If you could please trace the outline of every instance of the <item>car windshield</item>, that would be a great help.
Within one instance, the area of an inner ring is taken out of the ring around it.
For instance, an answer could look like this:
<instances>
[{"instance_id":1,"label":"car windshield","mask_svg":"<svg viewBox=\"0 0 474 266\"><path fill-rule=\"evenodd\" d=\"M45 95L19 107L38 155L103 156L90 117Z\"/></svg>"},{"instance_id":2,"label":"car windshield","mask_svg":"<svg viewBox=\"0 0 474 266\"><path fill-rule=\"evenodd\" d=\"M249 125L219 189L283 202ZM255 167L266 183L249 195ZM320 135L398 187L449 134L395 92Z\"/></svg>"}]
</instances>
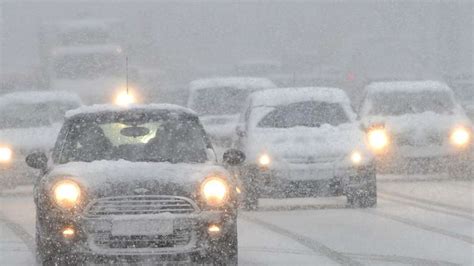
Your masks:
<instances>
[{"instance_id":1,"label":"car windshield","mask_svg":"<svg viewBox=\"0 0 474 266\"><path fill-rule=\"evenodd\" d=\"M454 105L451 95L446 92L441 92L427 91L425 92L412 93L408 92L400 92L380 93L372 96L370 102L370 109L369 113L372 115L388 115L397 116L407 114L415 114L427 112L434 112L440 114L448 114L452 112Z\"/></svg>"},{"instance_id":2,"label":"car windshield","mask_svg":"<svg viewBox=\"0 0 474 266\"><path fill-rule=\"evenodd\" d=\"M62 121L66 111L76 108L80 105L73 102L63 102L49 101L51 102L46 102L31 104L13 103L0 106L0 128L29 128L49 126L54 123Z\"/></svg>"},{"instance_id":3,"label":"car windshield","mask_svg":"<svg viewBox=\"0 0 474 266\"><path fill-rule=\"evenodd\" d=\"M216 87L212 88L201 89L197 91L192 103L192 107L191 108L201 115L223 115L237 114L241 109L247 97L253 90L247 89L241 89L230 87Z\"/></svg>"},{"instance_id":4,"label":"car windshield","mask_svg":"<svg viewBox=\"0 0 474 266\"><path fill-rule=\"evenodd\" d=\"M155 115L141 114L118 115L98 116L93 119L75 120L67 126L66 139L61 152L59 162L64 163L76 161L87 162L99 160L119 160L153 162L166 162L177 163L181 162L192 163L201 163L207 160L207 144L205 134L201 126L196 120L176 119L163 118Z\"/></svg>"},{"instance_id":5,"label":"car windshield","mask_svg":"<svg viewBox=\"0 0 474 266\"><path fill-rule=\"evenodd\" d=\"M312 101L296 103L277 107L269 113L258 123L257 127L266 128L288 128L301 126L304 127L319 127L324 124L328 124L334 126L349 122L349 119L346 113L340 104L336 103L332 103Z\"/></svg>"}]
</instances>

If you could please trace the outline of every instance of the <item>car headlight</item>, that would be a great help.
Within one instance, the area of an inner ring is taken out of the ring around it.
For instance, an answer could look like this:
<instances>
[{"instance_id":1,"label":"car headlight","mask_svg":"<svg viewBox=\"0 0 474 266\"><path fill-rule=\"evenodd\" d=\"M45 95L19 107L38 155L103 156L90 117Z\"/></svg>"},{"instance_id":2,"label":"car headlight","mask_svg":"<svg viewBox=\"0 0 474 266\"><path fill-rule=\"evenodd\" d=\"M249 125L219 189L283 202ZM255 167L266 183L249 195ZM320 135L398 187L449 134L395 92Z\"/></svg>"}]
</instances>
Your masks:
<instances>
[{"instance_id":1,"label":"car headlight","mask_svg":"<svg viewBox=\"0 0 474 266\"><path fill-rule=\"evenodd\" d=\"M371 148L375 151L381 151L387 147L389 143L389 138L387 133L385 129L383 128L373 128L375 129L371 129L368 133L368 141Z\"/></svg>"},{"instance_id":2,"label":"car headlight","mask_svg":"<svg viewBox=\"0 0 474 266\"><path fill-rule=\"evenodd\" d=\"M258 164L263 167L266 167L270 165L271 161L271 157L266 153L262 154L258 157Z\"/></svg>"},{"instance_id":3,"label":"car headlight","mask_svg":"<svg viewBox=\"0 0 474 266\"><path fill-rule=\"evenodd\" d=\"M226 181L221 178L217 177L209 177L202 183L201 192L203 197L208 205L215 207L224 204L227 198L229 191L229 189Z\"/></svg>"},{"instance_id":4,"label":"car headlight","mask_svg":"<svg viewBox=\"0 0 474 266\"><path fill-rule=\"evenodd\" d=\"M463 127L459 127L459 128L454 129L451 134L450 139L451 143L456 146L461 147L468 145L470 143L471 133L469 130Z\"/></svg>"},{"instance_id":5,"label":"car headlight","mask_svg":"<svg viewBox=\"0 0 474 266\"><path fill-rule=\"evenodd\" d=\"M11 161L13 154L13 152L10 148L6 147L0 147L0 163L7 163Z\"/></svg>"},{"instance_id":6,"label":"car headlight","mask_svg":"<svg viewBox=\"0 0 474 266\"><path fill-rule=\"evenodd\" d=\"M351 162L355 165L359 165L362 162L363 158L362 154L358 151L355 151L351 153L350 158Z\"/></svg>"},{"instance_id":7,"label":"car headlight","mask_svg":"<svg viewBox=\"0 0 474 266\"><path fill-rule=\"evenodd\" d=\"M61 207L66 209L70 209L77 205L80 199L81 194L81 190L78 184L71 180L62 180L57 182L54 186L52 190L55 202Z\"/></svg>"}]
</instances>

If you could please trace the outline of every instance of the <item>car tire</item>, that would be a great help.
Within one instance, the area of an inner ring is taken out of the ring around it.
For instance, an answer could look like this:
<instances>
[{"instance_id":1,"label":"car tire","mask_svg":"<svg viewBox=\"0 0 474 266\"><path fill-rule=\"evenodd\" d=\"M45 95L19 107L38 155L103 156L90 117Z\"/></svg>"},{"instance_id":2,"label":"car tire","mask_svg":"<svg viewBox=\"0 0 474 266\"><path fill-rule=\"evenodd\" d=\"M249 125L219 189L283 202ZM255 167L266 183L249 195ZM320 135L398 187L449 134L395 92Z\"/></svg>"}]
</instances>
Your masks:
<instances>
[{"instance_id":1,"label":"car tire","mask_svg":"<svg viewBox=\"0 0 474 266\"><path fill-rule=\"evenodd\" d=\"M361 182L365 184L358 189L351 190L347 195L348 205L353 208L367 208L376 207L377 203L377 190L376 177L376 173L375 169L372 171L368 172Z\"/></svg>"}]
</instances>

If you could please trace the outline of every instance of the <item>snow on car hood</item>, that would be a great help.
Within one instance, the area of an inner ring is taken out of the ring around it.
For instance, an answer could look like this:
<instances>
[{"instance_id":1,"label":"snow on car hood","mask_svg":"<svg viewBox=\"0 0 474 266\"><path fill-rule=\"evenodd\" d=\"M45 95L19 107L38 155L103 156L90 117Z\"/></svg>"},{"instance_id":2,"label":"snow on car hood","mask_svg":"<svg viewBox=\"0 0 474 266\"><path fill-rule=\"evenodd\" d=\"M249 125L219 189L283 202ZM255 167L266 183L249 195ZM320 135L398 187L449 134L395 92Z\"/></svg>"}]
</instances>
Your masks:
<instances>
[{"instance_id":1,"label":"snow on car hood","mask_svg":"<svg viewBox=\"0 0 474 266\"><path fill-rule=\"evenodd\" d=\"M399 116L371 116L363 118L362 123L366 126L377 124L384 124L386 128L391 135L408 137L422 141L432 138L447 138L451 130L457 126L463 126L472 127L472 124L465 115L460 113L449 115L438 114L433 112L424 112L426 113L414 114L407 114Z\"/></svg>"},{"instance_id":2,"label":"snow on car hood","mask_svg":"<svg viewBox=\"0 0 474 266\"><path fill-rule=\"evenodd\" d=\"M14 150L19 150L27 152L34 150L39 150L46 151L50 149L54 146L56 139L61 127L61 123L56 123L49 127L29 128L24 128L4 129L0 130L0 143L12 146Z\"/></svg>"},{"instance_id":3,"label":"snow on car hood","mask_svg":"<svg viewBox=\"0 0 474 266\"><path fill-rule=\"evenodd\" d=\"M364 135L355 122L350 124L344 124L336 127L325 124L318 128L300 127L276 129L278 128L256 128L250 133L246 152L249 160L255 160L261 153L266 152L275 160L283 160L289 162L294 162L303 161L308 158L312 158L316 161L334 160L346 156L355 150L366 152L364 141Z\"/></svg>"},{"instance_id":4,"label":"snow on car hood","mask_svg":"<svg viewBox=\"0 0 474 266\"><path fill-rule=\"evenodd\" d=\"M200 116L200 120L203 125L205 129L211 136L220 137L230 137L234 134L236 125L238 121L239 115L231 115L209 116Z\"/></svg>"},{"instance_id":5,"label":"snow on car hood","mask_svg":"<svg viewBox=\"0 0 474 266\"><path fill-rule=\"evenodd\" d=\"M156 163L146 162L133 162L122 160L118 161L73 162L56 166L47 177L50 182L54 182L58 179L67 178L77 181L80 185L84 187L89 195L96 196L133 195L135 189L144 189L149 190L147 194L172 195L189 196L196 191L197 187L209 175L230 176L224 168L210 164L173 164L165 162Z\"/></svg>"}]
</instances>

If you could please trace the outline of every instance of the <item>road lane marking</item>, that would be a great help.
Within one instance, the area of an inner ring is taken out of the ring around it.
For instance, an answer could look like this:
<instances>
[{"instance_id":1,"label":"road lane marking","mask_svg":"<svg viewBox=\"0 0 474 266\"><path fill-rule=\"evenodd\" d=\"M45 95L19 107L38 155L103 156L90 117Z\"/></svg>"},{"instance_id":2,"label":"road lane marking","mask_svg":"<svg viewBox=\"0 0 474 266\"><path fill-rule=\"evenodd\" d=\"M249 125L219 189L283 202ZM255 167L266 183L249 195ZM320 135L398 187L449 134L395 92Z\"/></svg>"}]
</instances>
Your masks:
<instances>
[{"instance_id":1,"label":"road lane marking","mask_svg":"<svg viewBox=\"0 0 474 266\"><path fill-rule=\"evenodd\" d=\"M275 233L282 235L295 241L301 244L315 252L321 254L330 259L342 265L356 265L358 266L362 264L354 260L349 257L342 254L334 250L315 240L299 234L295 233L283 228L273 224L264 221L255 217L250 216L245 214L238 215L243 219L253 223L261 226Z\"/></svg>"},{"instance_id":2,"label":"road lane marking","mask_svg":"<svg viewBox=\"0 0 474 266\"><path fill-rule=\"evenodd\" d=\"M35 250L36 250L34 238L20 225L7 218L0 210L0 223L2 223L9 229L17 236L19 237L34 257L36 254Z\"/></svg>"},{"instance_id":3,"label":"road lane marking","mask_svg":"<svg viewBox=\"0 0 474 266\"><path fill-rule=\"evenodd\" d=\"M374 210L360 210L363 212L382 217L391 220L411 226L417 228L427 231L439 234L458 240L465 242L472 245L474 244L474 240L472 236L468 236L456 233L446 230L435 227L417 222L409 219L404 218L400 216L390 214Z\"/></svg>"},{"instance_id":4,"label":"road lane marking","mask_svg":"<svg viewBox=\"0 0 474 266\"><path fill-rule=\"evenodd\" d=\"M387 195L404 199L408 199L417 202L431 205L444 208L451 210L455 210L467 213L468 214L473 214L474 210L469 208L462 207L460 206L443 203L415 197L408 195L396 192L388 191L386 191L378 189L378 192L380 192Z\"/></svg>"},{"instance_id":5,"label":"road lane marking","mask_svg":"<svg viewBox=\"0 0 474 266\"><path fill-rule=\"evenodd\" d=\"M462 214L435 208L408 201L400 200L396 198L391 198L393 197L380 193L378 193L378 198L383 199L383 200L397 203L402 204L407 206L411 206L417 208L422 209L433 212L440 213L457 217L465 219L472 221L474 221L474 217L472 216Z\"/></svg>"}]
</instances>

